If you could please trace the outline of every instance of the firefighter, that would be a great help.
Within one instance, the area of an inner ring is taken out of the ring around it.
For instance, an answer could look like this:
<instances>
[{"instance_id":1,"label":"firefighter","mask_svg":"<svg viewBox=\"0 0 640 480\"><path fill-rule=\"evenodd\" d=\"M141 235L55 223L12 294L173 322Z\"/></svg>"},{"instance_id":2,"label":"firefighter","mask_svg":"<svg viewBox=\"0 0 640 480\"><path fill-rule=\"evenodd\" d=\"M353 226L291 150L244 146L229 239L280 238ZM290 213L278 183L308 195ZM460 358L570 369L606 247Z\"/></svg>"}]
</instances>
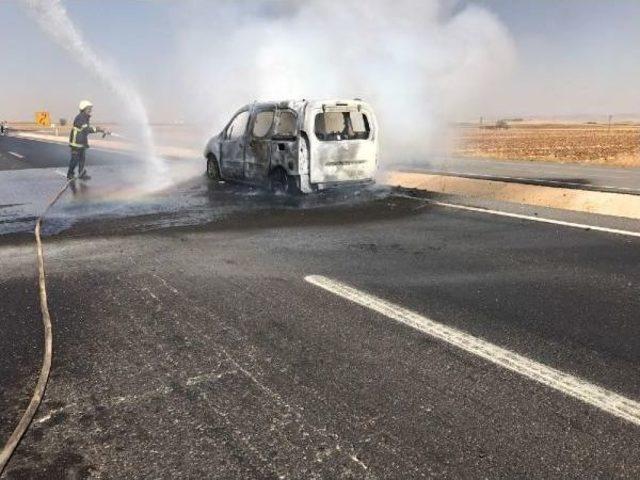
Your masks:
<instances>
[{"instance_id":1,"label":"firefighter","mask_svg":"<svg viewBox=\"0 0 640 480\"><path fill-rule=\"evenodd\" d=\"M67 174L67 180L74 179L75 169L78 165L78 178L85 180L89 180L91 178L87 173L85 169L85 159L86 151L89 147L88 140L88 135L92 133L101 133L105 136L111 133L99 127L90 126L90 119L93 106L90 101L84 100L79 103L79 114L75 117L71 131L69 140L69 144L71 151L71 157L69 167Z\"/></svg>"}]
</instances>

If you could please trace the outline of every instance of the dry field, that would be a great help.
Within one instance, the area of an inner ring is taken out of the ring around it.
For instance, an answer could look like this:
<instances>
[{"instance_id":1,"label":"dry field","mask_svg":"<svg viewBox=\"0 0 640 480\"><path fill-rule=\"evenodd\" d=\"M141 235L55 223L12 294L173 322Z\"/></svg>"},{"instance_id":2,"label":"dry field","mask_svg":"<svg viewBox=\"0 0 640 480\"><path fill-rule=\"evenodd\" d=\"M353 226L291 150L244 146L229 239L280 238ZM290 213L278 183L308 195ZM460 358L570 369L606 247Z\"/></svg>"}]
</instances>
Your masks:
<instances>
[{"instance_id":1,"label":"dry field","mask_svg":"<svg viewBox=\"0 0 640 480\"><path fill-rule=\"evenodd\" d=\"M515 123L504 129L481 128L477 126L456 126L456 140L454 150L455 155L470 157L483 157L514 160L537 160L567 163L597 164L630 167L640 167L640 124L617 124L612 126L593 124Z\"/></svg>"}]
</instances>

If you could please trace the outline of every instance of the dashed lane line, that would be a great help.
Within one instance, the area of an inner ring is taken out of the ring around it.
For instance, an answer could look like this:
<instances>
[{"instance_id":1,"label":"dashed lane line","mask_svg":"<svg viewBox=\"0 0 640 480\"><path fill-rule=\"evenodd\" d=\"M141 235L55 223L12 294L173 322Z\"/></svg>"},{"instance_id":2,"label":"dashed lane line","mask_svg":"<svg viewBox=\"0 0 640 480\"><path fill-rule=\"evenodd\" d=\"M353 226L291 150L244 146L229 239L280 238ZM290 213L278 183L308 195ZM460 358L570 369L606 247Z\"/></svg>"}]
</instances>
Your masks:
<instances>
[{"instance_id":1,"label":"dashed lane line","mask_svg":"<svg viewBox=\"0 0 640 480\"><path fill-rule=\"evenodd\" d=\"M575 376L547 366L459 330L437 322L417 313L359 290L344 283L319 275L305 276L305 281L359 305L365 307L426 334L530 379L540 383L610 414L640 426L640 403Z\"/></svg>"},{"instance_id":2,"label":"dashed lane line","mask_svg":"<svg viewBox=\"0 0 640 480\"><path fill-rule=\"evenodd\" d=\"M24 156L18 153L12 151L8 151L9 154L17 158L22 159L24 158Z\"/></svg>"}]
</instances>

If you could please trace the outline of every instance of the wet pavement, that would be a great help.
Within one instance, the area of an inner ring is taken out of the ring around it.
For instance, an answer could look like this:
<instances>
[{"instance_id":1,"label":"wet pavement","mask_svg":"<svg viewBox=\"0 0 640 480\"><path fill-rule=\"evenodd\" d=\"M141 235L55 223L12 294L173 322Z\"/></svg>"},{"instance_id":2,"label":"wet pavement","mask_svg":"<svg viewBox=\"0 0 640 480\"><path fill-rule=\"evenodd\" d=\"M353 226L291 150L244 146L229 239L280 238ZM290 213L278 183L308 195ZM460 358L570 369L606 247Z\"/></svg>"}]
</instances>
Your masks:
<instances>
[{"instance_id":1,"label":"wet pavement","mask_svg":"<svg viewBox=\"0 0 640 480\"><path fill-rule=\"evenodd\" d=\"M75 181L47 215L43 230L44 236L57 234L85 224L117 224L119 220L126 220L127 224L142 231L155 228L204 224L239 214L246 214L277 209L302 211L330 206L335 207L365 203L373 199L388 197L391 191L389 187L375 186L327 192L319 195L292 197L273 195L265 189L223 182L210 182L201 170L201 165L183 163L180 167L183 174L188 167L194 176L160 188L133 181L131 175L124 178L121 170L116 167L98 166L91 169L92 180L86 181ZM35 218L42 213L48 203L65 184L64 173L62 169L39 169L0 173L3 181L7 186L0 195L0 235L32 232Z\"/></svg>"},{"instance_id":2,"label":"wet pavement","mask_svg":"<svg viewBox=\"0 0 640 480\"><path fill-rule=\"evenodd\" d=\"M142 230L165 227L203 224L238 213L279 208L300 210L362 202L387 196L391 190L381 186L335 190L312 196L274 196L265 189L223 182L210 182L204 174L204 161L200 159L186 160L165 160L167 171L161 174L149 171L141 159L130 155L112 154L110 162L103 162L101 157L94 159L91 150L87 168L92 178L86 181L78 180L71 183L67 191L49 212L43 230L44 235L52 235L89 222L117 223L118 219L138 218L133 223ZM66 166L55 167L47 166L42 168L13 169L0 172L0 235L31 233L36 218L44 211L49 202L66 183Z\"/></svg>"},{"instance_id":3,"label":"wet pavement","mask_svg":"<svg viewBox=\"0 0 640 480\"><path fill-rule=\"evenodd\" d=\"M66 193L47 218L45 248L49 302L54 324L54 358L52 374L43 404L5 473L7 479L92 479L184 478L255 479L579 478L638 478L640 471L639 427L398 323L381 314L306 283L307 275L324 275L635 400L640 400L639 239L446 208L425 203L420 195L379 187L334 191L306 197L277 197L259 189L206 180L201 159L170 164L170 184L153 190L129 163L116 163L89 164L93 179ZM6 438L30 396L41 361L41 334L31 230L35 214L64 183L64 165L0 172L3 235L0 242L0 439Z\"/></svg>"}]
</instances>

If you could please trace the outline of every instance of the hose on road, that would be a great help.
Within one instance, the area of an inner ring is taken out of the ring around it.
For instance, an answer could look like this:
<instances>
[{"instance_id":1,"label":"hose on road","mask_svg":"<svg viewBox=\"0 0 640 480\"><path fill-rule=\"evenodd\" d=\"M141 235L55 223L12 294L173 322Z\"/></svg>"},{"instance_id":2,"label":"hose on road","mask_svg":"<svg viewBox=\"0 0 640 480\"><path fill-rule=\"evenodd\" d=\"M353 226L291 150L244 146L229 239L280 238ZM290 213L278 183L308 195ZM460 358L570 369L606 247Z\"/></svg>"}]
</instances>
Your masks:
<instances>
[{"instance_id":1,"label":"hose on road","mask_svg":"<svg viewBox=\"0 0 640 480\"><path fill-rule=\"evenodd\" d=\"M18 424L0 453L0 476L1 476L14 451L28 428L43 398L50 372L52 360L52 327L47 299L43 249L40 233L43 220L48 211L59 199L67 189L73 180L69 180L65 185L49 203L43 213L37 220L34 233L36 242L39 294L40 306L44 331L44 349L42 365L37 383L29 404Z\"/></svg>"}]
</instances>

